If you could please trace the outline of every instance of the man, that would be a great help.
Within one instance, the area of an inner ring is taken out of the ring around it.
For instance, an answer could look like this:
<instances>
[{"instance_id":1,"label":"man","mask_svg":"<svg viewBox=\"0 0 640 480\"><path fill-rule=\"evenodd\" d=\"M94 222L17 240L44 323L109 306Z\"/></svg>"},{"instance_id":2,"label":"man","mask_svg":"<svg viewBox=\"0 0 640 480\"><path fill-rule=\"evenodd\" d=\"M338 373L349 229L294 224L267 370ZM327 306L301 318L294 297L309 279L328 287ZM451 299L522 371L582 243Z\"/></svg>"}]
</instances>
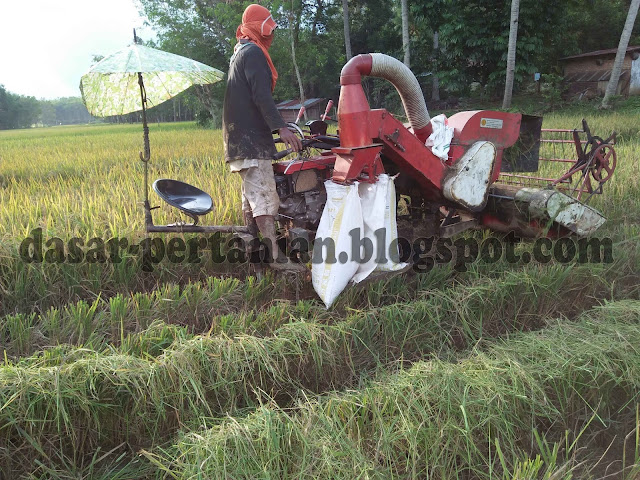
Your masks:
<instances>
[{"instance_id":1,"label":"man","mask_svg":"<svg viewBox=\"0 0 640 480\"><path fill-rule=\"evenodd\" d=\"M242 178L243 216L247 225L256 225L265 240L270 244L271 266L278 269L301 268L290 262L276 263L279 251L277 247L274 219L279 207L279 201L272 169L272 158L276 151L272 135L276 130L287 147L297 152L302 148L300 139L288 129L277 108L272 96L278 75L268 52L273 39L273 32L277 26L267 8L253 3L244 12L241 25L237 29L236 36L238 40L231 58L223 109L223 135L226 161L230 166L232 172L239 172Z\"/></svg>"}]
</instances>

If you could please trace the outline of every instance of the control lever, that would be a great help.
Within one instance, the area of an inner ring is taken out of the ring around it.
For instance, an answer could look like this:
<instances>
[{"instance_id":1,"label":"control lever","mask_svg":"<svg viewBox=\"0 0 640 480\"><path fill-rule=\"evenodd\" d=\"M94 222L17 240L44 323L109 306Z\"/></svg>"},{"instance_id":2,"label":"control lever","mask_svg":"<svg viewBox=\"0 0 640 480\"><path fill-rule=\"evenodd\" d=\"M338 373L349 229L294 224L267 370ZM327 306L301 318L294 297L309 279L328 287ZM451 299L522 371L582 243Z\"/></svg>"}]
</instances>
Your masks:
<instances>
[{"instance_id":1,"label":"control lever","mask_svg":"<svg viewBox=\"0 0 640 480\"><path fill-rule=\"evenodd\" d=\"M283 158L292 153L293 153L293 149L286 149L277 153L272 157L274 160L278 160ZM313 139L304 139L306 140L302 140L302 147L303 149L309 146L315 142L317 140Z\"/></svg>"},{"instance_id":2,"label":"control lever","mask_svg":"<svg viewBox=\"0 0 640 480\"><path fill-rule=\"evenodd\" d=\"M297 117L295 123L296 124L299 122L303 115L305 111L306 110L304 106L301 106Z\"/></svg>"},{"instance_id":3,"label":"control lever","mask_svg":"<svg viewBox=\"0 0 640 480\"><path fill-rule=\"evenodd\" d=\"M326 121L325 120L329 113L333 105L333 100L329 100L329 102L328 102L324 113L322 117L321 118L322 121Z\"/></svg>"}]
</instances>

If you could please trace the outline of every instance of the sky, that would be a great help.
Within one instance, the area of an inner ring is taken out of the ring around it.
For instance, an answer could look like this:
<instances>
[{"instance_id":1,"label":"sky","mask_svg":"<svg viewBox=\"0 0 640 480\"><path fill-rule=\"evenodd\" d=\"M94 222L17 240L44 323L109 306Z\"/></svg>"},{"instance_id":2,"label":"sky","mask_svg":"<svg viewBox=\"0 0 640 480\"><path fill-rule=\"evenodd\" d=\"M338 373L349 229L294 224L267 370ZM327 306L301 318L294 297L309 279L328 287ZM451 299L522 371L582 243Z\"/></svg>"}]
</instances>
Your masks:
<instances>
[{"instance_id":1,"label":"sky","mask_svg":"<svg viewBox=\"0 0 640 480\"><path fill-rule=\"evenodd\" d=\"M152 29L143 26L145 20L139 15L135 0L0 0L0 83L9 92L44 99L80 96L79 85L81 76L91 67L93 55L107 55L125 47L133 41L133 28L141 39L147 40L153 37Z\"/></svg>"}]
</instances>

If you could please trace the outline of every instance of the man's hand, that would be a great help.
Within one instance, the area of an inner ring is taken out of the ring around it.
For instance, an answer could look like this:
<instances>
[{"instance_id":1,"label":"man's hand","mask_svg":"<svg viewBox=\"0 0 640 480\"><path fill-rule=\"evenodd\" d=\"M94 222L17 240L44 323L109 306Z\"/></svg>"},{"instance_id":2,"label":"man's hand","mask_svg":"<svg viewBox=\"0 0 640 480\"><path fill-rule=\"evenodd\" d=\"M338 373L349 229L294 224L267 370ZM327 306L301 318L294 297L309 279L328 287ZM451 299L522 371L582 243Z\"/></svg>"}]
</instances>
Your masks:
<instances>
[{"instance_id":1,"label":"man's hand","mask_svg":"<svg viewBox=\"0 0 640 480\"><path fill-rule=\"evenodd\" d=\"M279 135L282 141L286 146L286 147L290 149L294 152L299 152L302 148L302 144L300 139L290 130L286 126L278 130Z\"/></svg>"}]
</instances>

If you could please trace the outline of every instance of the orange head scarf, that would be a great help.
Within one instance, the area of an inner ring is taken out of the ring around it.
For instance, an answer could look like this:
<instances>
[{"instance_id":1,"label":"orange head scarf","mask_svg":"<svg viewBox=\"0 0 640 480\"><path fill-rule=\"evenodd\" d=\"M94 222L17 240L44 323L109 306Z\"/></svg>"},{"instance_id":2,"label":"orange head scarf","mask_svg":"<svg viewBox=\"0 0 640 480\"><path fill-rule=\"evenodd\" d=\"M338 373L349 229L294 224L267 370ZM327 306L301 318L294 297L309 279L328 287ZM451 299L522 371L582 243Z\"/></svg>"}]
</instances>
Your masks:
<instances>
[{"instance_id":1,"label":"orange head scarf","mask_svg":"<svg viewBox=\"0 0 640 480\"><path fill-rule=\"evenodd\" d=\"M237 40L244 39L248 39L260 47L264 54L272 74L272 91L274 90L278 76L277 72L268 52L273 38L272 34L277 25L273 19L268 9L258 4L252 4L245 9L242 19L242 24L237 27L236 36Z\"/></svg>"}]
</instances>

